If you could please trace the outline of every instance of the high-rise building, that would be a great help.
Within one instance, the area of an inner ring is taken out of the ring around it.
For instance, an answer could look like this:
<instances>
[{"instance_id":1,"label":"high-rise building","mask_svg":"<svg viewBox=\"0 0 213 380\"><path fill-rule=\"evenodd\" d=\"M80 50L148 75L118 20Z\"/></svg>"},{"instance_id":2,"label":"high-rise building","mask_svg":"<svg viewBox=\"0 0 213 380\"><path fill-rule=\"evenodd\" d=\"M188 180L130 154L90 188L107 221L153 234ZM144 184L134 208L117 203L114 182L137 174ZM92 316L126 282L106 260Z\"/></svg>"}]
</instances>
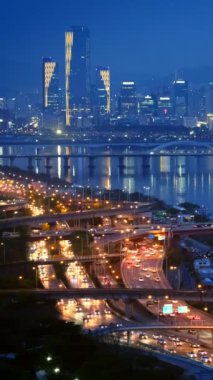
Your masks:
<instances>
[{"instance_id":1,"label":"high-rise building","mask_svg":"<svg viewBox=\"0 0 213 380\"><path fill-rule=\"evenodd\" d=\"M189 103L188 96L188 82L184 80L180 79L173 81L173 110L174 116L178 118L181 117L188 116L188 107Z\"/></svg>"},{"instance_id":2,"label":"high-rise building","mask_svg":"<svg viewBox=\"0 0 213 380\"><path fill-rule=\"evenodd\" d=\"M96 106L97 112L99 117L109 115L110 113L111 107L111 103L110 82L110 72L109 67L102 67L102 66L96 68Z\"/></svg>"},{"instance_id":3,"label":"high-rise building","mask_svg":"<svg viewBox=\"0 0 213 380\"><path fill-rule=\"evenodd\" d=\"M59 83L58 68L58 64L51 58L44 58L43 61L43 107L44 111L57 112L59 111Z\"/></svg>"},{"instance_id":4,"label":"high-rise building","mask_svg":"<svg viewBox=\"0 0 213 380\"><path fill-rule=\"evenodd\" d=\"M209 83L208 87L207 85L206 98L206 108L207 114L213 114L213 83Z\"/></svg>"},{"instance_id":5,"label":"high-rise building","mask_svg":"<svg viewBox=\"0 0 213 380\"><path fill-rule=\"evenodd\" d=\"M75 115L82 116L89 112L89 103L90 81L90 33L88 29L82 25L78 27L71 27L70 30L65 33L65 83L66 111L66 125L71 127L71 122Z\"/></svg>"},{"instance_id":6,"label":"high-rise building","mask_svg":"<svg viewBox=\"0 0 213 380\"><path fill-rule=\"evenodd\" d=\"M133 81L123 81L121 85L120 95L119 100L118 108L119 114L126 117L131 116L136 116L138 112L137 102L136 89L135 82Z\"/></svg>"},{"instance_id":7,"label":"high-rise building","mask_svg":"<svg viewBox=\"0 0 213 380\"><path fill-rule=\"evenodd\" d=\"M159 96L157 104L158 104L158 115L161 117L167 118L171 116L172 112L172 105L171 98L168 96Z\"/></svg>"},{"instance_id":8,"label":"high-rise building","mask_svg":"<svg viewBox=\"0 0 213 380\"><path fill-rule=\"evenodd\" d=\"M154 116L156 114L157 104L156 97L153 95L145 95L147 96L140 97L138 102L138 106L140 115L150 116Z\"/></svg>"}]
</instances>

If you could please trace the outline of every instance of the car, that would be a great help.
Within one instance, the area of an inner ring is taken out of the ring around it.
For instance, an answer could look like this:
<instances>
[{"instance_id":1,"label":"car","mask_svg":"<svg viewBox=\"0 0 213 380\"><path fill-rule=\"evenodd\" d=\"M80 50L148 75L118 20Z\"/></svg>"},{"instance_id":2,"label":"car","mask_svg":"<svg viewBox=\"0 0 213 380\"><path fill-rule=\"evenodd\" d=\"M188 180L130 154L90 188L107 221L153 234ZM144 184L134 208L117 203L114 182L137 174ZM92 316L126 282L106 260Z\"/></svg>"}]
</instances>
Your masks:
<instances>
[{"instance_id":1,"label":"car","mask_svg":"<svg viewBox=\"0 0 213 380\"><path fill-rule=\"evenodd\" d=\"M176 341L174 342L175 346L180 347L183 345L182 341Z\"/></svg>"},{"instance_id":2,"label":"car","mask_svg":"<svg viewBox=\"0 0 213 380\"><path fill-rule=\"evenodd\" d=\"M143 277L139 277L138 281L141 282L145 281L144 280L144 278Z\"/></svg>"},{"instance_id":3,"label":"car","mask_svg":"<svg viewBox=\"0 0 213 380\"><path fill-rule=\"evenodd\" d=\"M170 348L168 351L170 352L168 353L175 354L178 352L173 348Z\"/></svg>"},{"instance_id":4,"label":"car","mask_svg":"<svg viewBox=\"0 0 213 380\"><path fill-rule=\"evenodd\" d=\"M136 268L139 268L140 266L141 265L137 263L133 266Z\"/></svg>"},{"instance_id":5,"label":"car","mask_svg":"<svg viewBox=\"0 0 213 380\"><path fill-rule=\"evenodd\" d=\"M158 340L158 339L162 339L162 335L156 334L154 334L152 335L153 339Z\"/></svg>"},{"instance_id":6,"label":"car","mask_svg":"<svg viewBox=\"0 0 213 380\"><path fill-rule=\"evenodd\" d=\"M100 325L99 326L100 329L104 329L108 327L109 326L105 325L102 324Z\"/></svg>"},{"instance_id":7,"label":"car","mask_svg":"<svg viewBox=\"0 0 213 380\"><path fill-rule=\"evenodd\" d=\"M164 312L159 312L159 317L166 317L166 314L162 313Z\"/></svg>"},{"instance_id":8,"label":"car","mask_svg":"<svg viewBox=\"0 0 213 380\"><path fill-rule=\"evenodd\" d=\"M198 352L198 355L204 356L208 354L207 351L200 349L202 350L198 350L197 354Z\"/></svg>"},{"instance_id":9,"label":"car","mask_svg":"<svg viewBox=\"0 0 213 380\"><path fill-rule=\"evenodd\" d=\"M208 364L212 363L212 358L211 357L207 355L203 355L201 358L201 361L206 364Z\"/></svg>"},{"instance_id":10,"label":"car","mask_svg":"<svg viewBox=\"0 0 213 380\"><path fill-rule=\"evenodd\" d=\"M176 337L174 336L169 336L169 340L171 341L175 341L176 339Z\"/></svg>"},{"instance_id":11,"label":"car","mask_svg":"<svg viewBox=\"0 0 213 380\"><path fill-rule=\"evenodd\" d=\"M151 277L150 273L148 273L144 276L146 276L146 278L150 278Z\"/></svg>"},{"instance_id":12,"label":"car","mask_svg":"<svg viewBox=\"0 0 213 380\"><path fill-rule=\"evenodd\" d=\"M161 338L157 340L157 343L164 346L168 343L167 342L165 339Z\"/></svg>"},{"instance_id":13,"label":"car","mask_svg":"<svg viewBox=\"0 0 213 380\"><path fill-rule=\"evenodd\" d=\"M82 308L80 306L76 306L76 312L82 312Z\"/></svg>"},{"instance_id":14,"label":"car","mask_svg":"<svg viewBox=\"0 0 213 380\"><path fill-rule=\"evenodd\" d=\"M149 337L145 334L140 334L139 338L142 340L147 340L148 338Z\"/></svg>"},{"instance_id":15,"label":"car","mask_svg":"<svg viewBox=\"0 0 213 380\"><path fill-rule=\"evenodd\" d=\"M200 348L200 344L194 343L192 343L191 346L193 348Z\"/></svg>"},{"instance_id":16,"label":"car","mask_svg":"<svg viewBox=\"0 0 213 380\"><path fill-rule=\"evenodd\" d=\"M197 358L197 354L193 352L187 352L187 356L190 358Z\"/></svg>"},{"instance_id":17,"label":"car","mask_svg":"<svg viewBox=\"0 0 213 380\"><path fill-rule=\"evenodd\" d=\"M175 318L173 317L175 317L175 313L171 313L170 315L169 313L169 317Z\"/></svg>"},{"instance_id":18,"label":"car","mask_svg":"<svg viewBox=\"0 0 213 380\"><path fill-rule=\"evenodd\" d=\"M111 311L107 309L105 309L104 312L105 314L110 315L111 315Z\"/></svg>"},{"instance_id":19,"label":"car","mask_svg":"<svg viewBox=\"0 0 213 380\"><path fill-rule=\"evenodd\" d=\"M187 333L192 334L196 334L196 330L192 329L191 329L187 331L189 332Z\"/></svg>"},{"instance_id":20,"label":"car","mask_svg":"<svg viewBox=\"0 0 213 380\"><path fill-rule=\"evenodd\" d=\"M160 282L160 278L158 277L156 277L155 280L155 282Z\"/></svg>"},{"instance_id":21,"label":"car","mask_svg":"<svg viewBox=\"0 0 213 380\"><path fill-rule=\"evenodd\" d=\"M196 315L191 318L194 320L200 320L202 318L198 315Z\"/></svg>"}]
</instances>

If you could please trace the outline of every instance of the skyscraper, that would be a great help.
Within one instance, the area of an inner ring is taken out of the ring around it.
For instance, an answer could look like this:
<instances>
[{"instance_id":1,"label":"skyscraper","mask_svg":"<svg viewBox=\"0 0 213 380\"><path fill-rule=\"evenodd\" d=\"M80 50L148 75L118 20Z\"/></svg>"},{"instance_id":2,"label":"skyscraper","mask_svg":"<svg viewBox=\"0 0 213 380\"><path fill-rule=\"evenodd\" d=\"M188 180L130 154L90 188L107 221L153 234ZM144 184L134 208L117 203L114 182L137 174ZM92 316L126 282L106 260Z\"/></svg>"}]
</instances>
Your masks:
<instances>
[{"instance_id":1,"label":"skyscraper","mask_svg":"<svg viewBox=\"0 0 213 380\"><path fill-rule=\"evenodd\" d=\"M131 116L136 116L137 114L137 104L136 89L135 82L133 81L123 81L121 85L120 95L119 100L119 114L126 117Z\"/></svg>"},{"instance_id":2,"label":"skyscraper","mask_svg":"<svg viewBox=\"0 0 213 380\"><path fill-rule=\"evenodd\" d=\"M66 111L66 125L69 126L71 125L72 118L76 115L82 116L89 111L89 102L90 80L90 33L88 29L83 26L77 27L71 27L70 30L65 33L65 83Z\"/></svg>"},{"instance_id":3,"label":"skyscraper","mask_svg":"<svg viewBox=\"0 0 213 380\"><path fill-rule=\"evenodd\" d=\"M188 82L184 80L180 79L173 81L173 112L175 117L181 117L188 116L188 107L189 103L188 96Z\"/></svg>"},{"instance_id":4,"label":"skyscraper","mask_svg":"<svg viewBox=\"0 0 213 380\"><path fill-rule=\"evenodd\" d=\"M43 107L44 111L48 111L57 112L59 111L59 83L58 70L58 66L56 62L50 58L44 58L43 61Z\"/></svg>"},{"instance_id":5,"label":"skyscraper","mask_svg":"<svg viewBox=\"0 0 213 380\"><path fill-rule=\"evenodd\" d=\"M171 98L168 96L159 96L158 99L158 116L162 118L167 118L171 116L172 110L172 105Z\"/></svg>"},{"instance_id":6,"label":"skyscraper","mask_svg":"<svg viewBox=\"0 0 213 380\"><path fill-rule=\"evenodd\" d=\"M209 83L208 88L207 86L206 97L206 108L207 114L212 114L213 112L213 83Z\"/></svg>"},{"instance_id":7,"label":"skyscraper","mask_svg":"<svg viewBox=\"0 0 213 380\"><path fill-rule=\"evenodd\" d=\"M110 114L111 105L110 103L111 99L110 86L110 72L109 67L97 67L96 70L96 104L99 117L100 116L105 116Z\"/></svg>"}]
</instances>

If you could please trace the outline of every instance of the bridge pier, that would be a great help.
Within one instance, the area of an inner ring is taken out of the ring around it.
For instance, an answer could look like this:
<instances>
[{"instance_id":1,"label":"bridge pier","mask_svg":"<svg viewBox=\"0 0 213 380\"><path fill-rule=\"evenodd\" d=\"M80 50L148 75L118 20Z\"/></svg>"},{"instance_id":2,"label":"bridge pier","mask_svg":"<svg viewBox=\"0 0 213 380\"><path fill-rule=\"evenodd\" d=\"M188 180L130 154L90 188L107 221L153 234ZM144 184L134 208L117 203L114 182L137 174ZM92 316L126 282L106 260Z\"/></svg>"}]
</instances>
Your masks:
<instances>
[{"instance_id":1,"label":"bridge pier","mask_svg":"<svg viewBox=\"0 0 213 380\"><path fill-rule=\"evenodd\" d=\"M134 301L130 299L124 301L125 307L125 314L127 317L128 318L132 318L133 316L133 303Z\"/></svg>"},{"instance_id":2,"label":"bridge pier","mask_svg":"<svg viewBox=\"0 0 213 380\"><path fill-rule=\"evenodd\" d=\"M95 163L94 162L96 158L97 157L91 156L89 156L89 162L88 166L90 174L92 174L95 168Z\"/></svg>"},{"instance_id":3,"label":"bridge pier","mask_svg":"<svg viewBox=\"0 0 213 380\"><path fill-rule=\"evenodd\" d=\"M15 160L15 157L14 156L10 156L9 159L9 163L10 167L11 167L15 166L13 165Z\"/></svg>"},{"instance_id":4,"label":"bridge pier","mask_svg":"<svg viewBox=\"0 0 213 380\"><path fill-rule=\"evenodd\" d=\"M69 156L65 156L63 157L64 159L64 169L67 170L70 168L69 158L71 158Z\"/></svg>"},{"instance_id":5,"label":"bridge pier","mask_svg":"<svg viewBox=\"0 0 213 380\"><path fill-rule=\"evenodd\" d=\"M118 166L120 174L123 174L124 170L125 169L126 169L125 161L125 157L121 156L120 157L119 155L118 160L119 161Z\"/></svg>"},{"instance_id":6,"label":"bridge pier","mask_svg":"<svg viewBox=\"0 0 213 380\"><path fill-rule=\"evenodd\" d=\"M52 157L49 156L45 157L45 164L46 174L48 174L49 176L52 167L51 164L51 158Z\"/></svg>"},{"instance_id":7,"label":"bridge pier","mask_svg":"<svg viewBox=\"0 0 213 380\"><path fill-rule=\"evenodd\" d=\"M69 158L71 157L67 156L62 157L64 158L64 174L67 175L69 170L71 166L70 165Z\"/></svg>"},{"instance_id":8,"label":"bridge pier","mask_svg":"<svg viewBox=\"0 0 213 380\"><path fill-rule=\"evenodd\" d=\"M143 172L148 172L150 169L150 157L148 156L142 156L142 168Z\"/></svg>"},{"instance_id":9,"label":"bridge pier","mask_svg":"<svg viewBox=\"0 0 213 380\"><path fill-rule=\"evenodd\" d=\"M28 168L27 166L28 170L28 171L33 172L34 168L33 161L33 157L29 156L28 157Z\"/></svg>"}]
</instances>

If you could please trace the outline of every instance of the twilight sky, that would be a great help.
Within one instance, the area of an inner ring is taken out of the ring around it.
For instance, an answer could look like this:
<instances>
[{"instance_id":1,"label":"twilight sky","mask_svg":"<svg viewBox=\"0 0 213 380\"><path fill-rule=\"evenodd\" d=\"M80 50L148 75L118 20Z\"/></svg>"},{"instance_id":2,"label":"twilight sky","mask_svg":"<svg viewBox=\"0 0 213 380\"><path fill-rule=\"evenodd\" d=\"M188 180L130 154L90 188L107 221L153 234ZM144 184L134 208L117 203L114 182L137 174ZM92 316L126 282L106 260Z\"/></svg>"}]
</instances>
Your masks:
<instances>
[{"instance_id":1,"label":"twilight sky","mask_svg":"<svg viewBox=\"0 0 213 380\"><path fill-rule=\"evenodd\" d=\"M1 0L0 27L1 42L0 65L0 88L15 89L40 89L41 83L41 60L43 56L52 56L59 61L62 82L64 74L64 32L71 25L85 25L90 29L92 49L91 53L93 66L98 65L110 65L112 73L112 81L117 84L124 79L144 80L152 75L158 76L170 74L181 67L213 66L213 0Z\"/></svg>"}]
</instances>

